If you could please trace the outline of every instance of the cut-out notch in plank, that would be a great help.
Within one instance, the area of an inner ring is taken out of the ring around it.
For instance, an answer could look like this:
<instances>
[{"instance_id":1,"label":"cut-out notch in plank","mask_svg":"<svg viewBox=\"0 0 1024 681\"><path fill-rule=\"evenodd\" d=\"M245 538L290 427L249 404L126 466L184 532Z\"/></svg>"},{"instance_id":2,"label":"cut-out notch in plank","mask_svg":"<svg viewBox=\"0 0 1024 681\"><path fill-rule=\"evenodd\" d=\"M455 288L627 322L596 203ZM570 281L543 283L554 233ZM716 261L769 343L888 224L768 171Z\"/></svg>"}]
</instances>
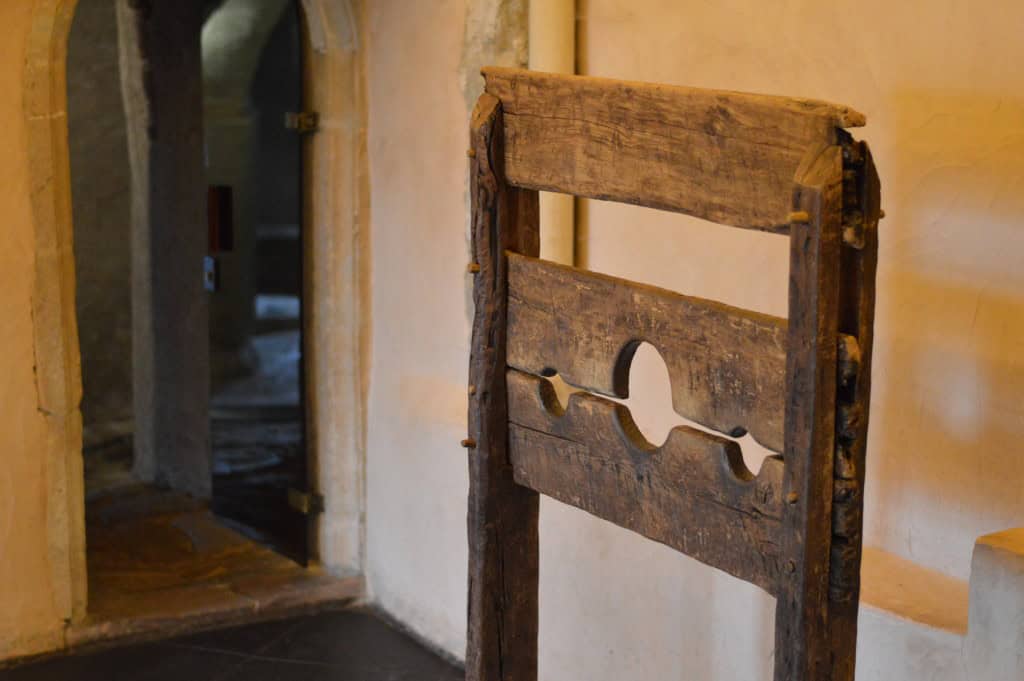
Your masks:
<instances>
[{"instance_id":1,"label":"cut-out notch in plank","mask_svg":"<svg viewBox=\"0 0 1024 681\"><path fill-rule=\"evenodd\" d=\"M671 380L673 408L682 416L727 435L749 433L764 446L780 453L783 449L786 342L786 320L603 275L510 253L508 262L509 280L507 364L537 376L554 369L570 385L611 397L628 398L628 372L633 353L642 341L650 342L663 357Z\"/></svg>"},{"instance_id":2,"label":"cut-out notch in plank","mask_svg":"<svg viewBox=\"0 0 1024 681\"><path fill-rule=\"evenodd\" d=\"M510 183L523 187L636 204L684 213L722 224L775 232L787 232L791 190L797 168L809 151L838 142L837 128L864 126L866 117L848 107L812 100L534 72L489 66L483 70L487 92L501 99L505 123L505 175Z\"/></svg>"},{"instance_id":3,"label":"cut-out notch in plank","mask_svg":"<svg viewBox=\"0 0 1024 681\"><path fill-rule=\"evenodd\" d=\"M509 416L509 455L517 483L640 534L775 593L778 582L783 463L779 457L768 457L755 477L744 466L738 443L684 425L673 429L664 445L656 448L643 441L624 406L590 394L575 393L564 413L553 410L553 388L547 380L511 369L507 373Z\"/></svg>"}]
</instances>

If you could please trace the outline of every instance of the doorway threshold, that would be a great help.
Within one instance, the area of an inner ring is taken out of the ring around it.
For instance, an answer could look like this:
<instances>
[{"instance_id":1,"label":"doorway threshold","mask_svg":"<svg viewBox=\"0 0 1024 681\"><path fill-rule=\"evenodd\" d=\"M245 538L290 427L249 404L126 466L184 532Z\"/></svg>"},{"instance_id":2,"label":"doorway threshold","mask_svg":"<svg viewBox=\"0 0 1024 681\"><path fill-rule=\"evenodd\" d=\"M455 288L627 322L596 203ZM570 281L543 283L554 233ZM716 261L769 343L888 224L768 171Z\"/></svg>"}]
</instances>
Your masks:
<instances>
[{"instance_id":1,"label":"doorway threshold","mask_svg":"<svg viewBox=\"0 0 1024 681\"><path fill-rule=\"evenodd\" d=\"M87 510L89 613L83 621L68 626L64 648L76 650L117 644L164 639L195 632L345 607L363 598L365 585L361 576L334 577L315 567L305 568L222 524L204 503L180 494L140 485L89 502Z\"/></svg>"}]
</instances>

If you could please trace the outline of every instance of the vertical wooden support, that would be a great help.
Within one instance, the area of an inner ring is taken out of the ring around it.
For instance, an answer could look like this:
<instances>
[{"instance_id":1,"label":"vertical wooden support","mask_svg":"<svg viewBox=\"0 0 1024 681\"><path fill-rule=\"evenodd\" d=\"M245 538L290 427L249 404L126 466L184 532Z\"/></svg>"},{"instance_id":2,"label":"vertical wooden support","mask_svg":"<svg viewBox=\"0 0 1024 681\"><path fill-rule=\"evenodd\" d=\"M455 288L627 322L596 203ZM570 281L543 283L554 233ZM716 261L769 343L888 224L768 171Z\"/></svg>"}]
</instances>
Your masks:
<instances>
[{"instance_id":1,"label":"vertical wooden support","mask_svg":"<svg viewBox=\"0 0 1024 681\"><path fill-rule=\"evenodd\" d=\"M843 218L845 238L841 256L841 285L838 323L839 331L856 339L857 369L838 385L829 599L833 667L831 681L853 681L855 673L855 657L857 633L867 432L870 407L871 370L880 205L880 183L867 143L851 141L844 145Z\"/></svg>"},{"instance_id":2,"label":"vertical wooden support","mask_svg":"<svg viewBox=\"0 0 1024 681\"><path fill-rule=\"evenodd\" d=\"M535 681L537 654L538 521L539 503L538 493L515 484L508 456L508 424L506 385L507 250L537 257L539 250L537 192L507 186L503 172L503 134L501 104L496 97L484 93L478 101L471 120L471 168L472 238L475 313L469 374L469 463L470 481L468 525L469 547L469 588L466 681Z\"/></svg>"},{"instance_id":3,"label":"vertical wooden support","mask_svg":"<svg viewBox=\"0 0 1024 681\"><path fill-rule=\"evenodd\" d=\"M783 510L782 578L776 598L775 679L791 681L828 681L831 673L831 643L828 606L829 558L831 531L839 275L842 217L842 148L830 145L804 160L798 173L793 198L794 217L791 226L788 346L786 384L784 497L792 501Z\"/></svg>"}]
</instances>

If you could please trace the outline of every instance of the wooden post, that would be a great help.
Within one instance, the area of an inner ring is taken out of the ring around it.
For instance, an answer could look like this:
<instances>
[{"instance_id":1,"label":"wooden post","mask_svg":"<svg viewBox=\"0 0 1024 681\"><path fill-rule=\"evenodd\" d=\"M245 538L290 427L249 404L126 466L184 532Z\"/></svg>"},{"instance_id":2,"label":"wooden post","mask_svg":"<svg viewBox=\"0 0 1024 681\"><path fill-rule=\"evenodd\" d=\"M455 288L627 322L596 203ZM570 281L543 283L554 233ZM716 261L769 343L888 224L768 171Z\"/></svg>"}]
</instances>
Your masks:
<instances>
[{"instance_id":1,"label":"wooden post","mask_svg":"<svg viewBox=\"0 0 1024 681\"><path fill-rule=\"evenodd\" d=\"M796 176L791 228L788 344L783 495L792 500L783 510L781 581L776 598L775 679L791 681L828 681L831 677L831 643L828 606L829 558L831 535L840 246L842 223L842 148L830 145L806 158Z\"/></svg>"},{"instance_id":2,"label":"wooden post","mask_svg":"<svg viewBox=\"0 0 1024 681\"><path fill-rule=\"evenodd\" d=\"M844 233L854 233L856 237L843 245L841 257L838 330L855 338L858 358L856 372L838 385L831 556L830 563L829 606L832 656L832 681L853 681L855 674L855 659L859 597L867 431L870 408L871 369L880 204L880 183L867 143L852 141L844 145L843 215Z\"/></svg>"},{"instance_id":3,"label":"wooden post","mask_svg":"<svg viewBox=\"0 0 1024 681\"><path fill-rule=\"evenodd\" d=\"M467 678L473 681L535 681L537 649L537 497L515 482L568 502L766 588L777 597L775 671L776 681L852 681L855 663L863 491L877 244L878 180L867 149L842 128L864 125L864 117L851 109L825 103L493 68L485 69L486 91L473 115L472 179L475 318L470 378L470 578ZM682 212L725 225L790 234L789 319L777 320L507 253L537 254L536 195L523 187ZM774 459L751 481L734 443L698 431L677 431L653 461L639 437L631 438L621 408L594 395L577 396L557 419L543 378L552 366L576 388L625 398L620 379L638 340L660 342L673 378L675 410L722 433L749 432L785 459ZM722 515L726 493L771 530L749 532L755 523ZM717 533L727 541L696 545L688 540L691 523L702 540ZM714 512L695 506L698 492L716 500ZM664 147L664 138L687 142ZM563 327L577 330L567 342ZM726 390L716 380L730 377Z\"/></svg>"},{"instance_id":4,"label":"wooden post","mask_svg":"<svg viewBox=\"0 0 1024 681\"><path fill-rule=\"evenodd\" d=\"M515 484L508 454L508 419L506 385L507 249L535 257L539 251L537 192L507 186L503 171L503 128L501 104L493 95L482 94L473 113L471 148L472 241L475 313L469 374L469 437L464 444L468 447L470 480L468 526L469 548L469 588L466 681L536 681L538 614L538 493Z\"/></svg>"}]
</instances>

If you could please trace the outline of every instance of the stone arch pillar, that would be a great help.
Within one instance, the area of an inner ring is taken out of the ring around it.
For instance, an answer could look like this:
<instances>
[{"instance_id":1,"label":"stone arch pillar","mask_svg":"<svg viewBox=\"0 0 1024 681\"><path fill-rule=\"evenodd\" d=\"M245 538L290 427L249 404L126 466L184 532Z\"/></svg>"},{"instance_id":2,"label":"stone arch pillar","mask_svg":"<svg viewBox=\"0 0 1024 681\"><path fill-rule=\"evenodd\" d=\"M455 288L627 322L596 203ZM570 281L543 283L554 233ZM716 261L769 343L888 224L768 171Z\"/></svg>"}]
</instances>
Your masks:
<instances>
[{"instance_id":1,"label":"stone arch pillar","mask_svg":"<svg viewBox=\"0 0 1024 681\"><path fill-rule=\"evenodd\" d=\"M363 52L361 46L363 3L359 0L301 0L310 42L304 72L306 107L320 113L320 130L306 139L303 157L303 171L307 188L304 200L305 259L306 325L304 339L307 380L307 444L314 454L310 483L325 496L326 510L316 520L314 549L324 567L336 574L362 572L365 552L365 414L369 369L369 281L370 217Z\"/></svg>"},{"instance_id":2,"label":"stone arch pillar","mask_svg":"<svg viewBox=\"0 0 1024 681\"><path fill-rule=\"evenodd\" d=\"M207 250L207 238L203 150L202 89L199 34L204 12L198 3L151 0L118 0L117 9L123 97L127 116L129 157L132 172L133 312L134 473L143 481L160 483L203 499L211 493L211 465L208 416L209 378L208 301L202 278L202 262Z\"/></svg>"},{"instance_id":3,"label":"stone arch pillar","mask_svg":"<svg viewBox=\"0 0 1024 681\"><path fill-rule=\"evenodd\" d=\"M32 285L32 326L36 389L36 408L45 420L45 449L38 453L45 463L46 515L46 536L54 609L63 619L55 624L53 635L25 648L25 654L42 653L50 639L56 644L63 635L64 620L84 617L87 592L85 557L84 488L82 449L82 421L79 406L82 394L81 369L74 298L75 274L72 246L71 195L66 110L66 46L77 0L38 0L32 12L23 77L26 138L33 153L28 165L29 184L35 188L30 195L35 276Z\"/></svg>"}]
</instances>

